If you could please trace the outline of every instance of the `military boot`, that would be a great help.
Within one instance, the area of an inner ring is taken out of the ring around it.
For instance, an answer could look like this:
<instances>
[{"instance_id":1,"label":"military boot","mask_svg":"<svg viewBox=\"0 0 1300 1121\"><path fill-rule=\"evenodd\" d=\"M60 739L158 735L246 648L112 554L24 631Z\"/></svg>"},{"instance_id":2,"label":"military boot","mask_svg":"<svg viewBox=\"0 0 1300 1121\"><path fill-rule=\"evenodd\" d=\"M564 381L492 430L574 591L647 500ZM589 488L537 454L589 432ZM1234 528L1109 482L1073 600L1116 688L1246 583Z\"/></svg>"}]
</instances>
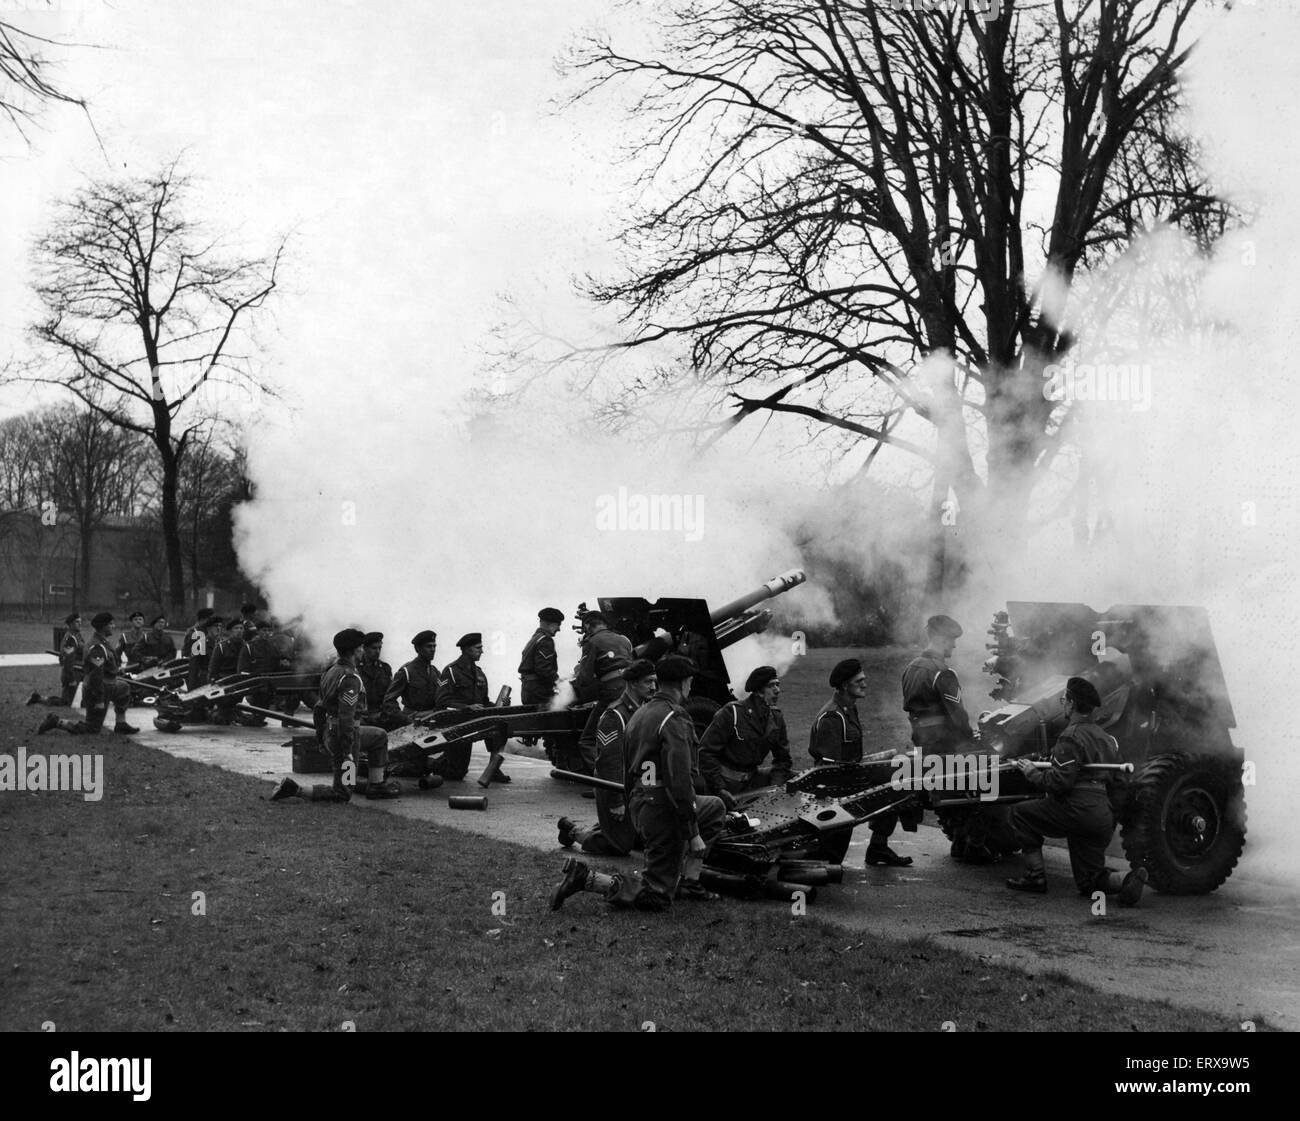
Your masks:
<instances>
[{"instance_id":1,"label":"military boot","mask_svg":"<svg viewBox=\"0 0 1300 1121\"><path fill-rule=\"evenodd\" d=\"M575 857L567 857L564 863L562 879L550 894L550 908L553 912L561 909L564 900L571 895L582 891L586 888L590 874L588 865Z\"/></svg>"},{"instance_id":2,"label":"military boot","mask_svg":"<svg viewBox=\"0 0 1300 1121\"><path fill-rule=\"evenodd\" d=\"M562 847L569 848L577 841L578 827L571 819L562 816L557 822L558 842Z\"/></svg>"},{"instance_id":3,"label":"military boot","mask_svg":"<svg viewBox=\"0 0 1300 1121\"><path fill-rule=\"evenodd\" d=\"M1024 855L1025 874L1021 878L1005 880L1006 886L1013 890L1037 894L1048 894L1043 856L1041 849L1025 850Z\"/></svg>"},{"instance_id":4,"label":"military boot","mask_svg":"<svg viewBox=\"0 0 1300 1121\"><path fill-rule=\"evenodd\" d=\"M286 777L280 780L270 797L269 801L279 801L293 797L301 793L301 787L292 778Z\"/></svg>"},{"instance_id":5,"label":"military boot","mask_svg":"<svg viewBox=\"0 0 1300 1121\"><path fill-rule=\"evenodd\" d=\"M1121 880L1118 873L1111 873L1110 879L1121 881L1114 887L1108 886L1108 890L1117 892L1119 904L1124 907L1132 907L1139 903L1149 876L1146 867L1139 867L1132 870L1126 875Z\"/></svg>"},{"instance_id":6,"label":"military boot","mask_svg":"<svg viewBox=\"0 0 1300 1121\"><path fill-rule=\"evenodd\" d=\"M907 867L913 864L913 858L902 856L893 851L884 841L878 841L873 838L866 851L865 860L865 865L882 865L900 867Z\"/></svg>"}]
</instances>

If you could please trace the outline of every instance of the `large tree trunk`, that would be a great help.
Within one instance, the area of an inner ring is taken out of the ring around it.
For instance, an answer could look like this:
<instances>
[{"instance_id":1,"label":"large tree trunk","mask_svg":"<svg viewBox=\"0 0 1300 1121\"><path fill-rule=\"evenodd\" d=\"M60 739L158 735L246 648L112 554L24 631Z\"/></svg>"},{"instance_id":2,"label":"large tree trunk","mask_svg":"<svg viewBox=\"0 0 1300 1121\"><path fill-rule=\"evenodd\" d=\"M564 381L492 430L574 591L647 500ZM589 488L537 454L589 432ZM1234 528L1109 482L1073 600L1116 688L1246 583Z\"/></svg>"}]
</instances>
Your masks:
<instances>
[{"instance_id":1,"label":"large tree trunk","mask_svg":"<svg viewBox=\"0 0 1300 1121\"><path fill-rule=\"evenodd\" d=\"M89 605L90 599L90 582L93 526L83 523L80 528L79 552L80 576L80 601Z\"/></svg>"},{"instance_id":2,"label":"large tree trunk","mask_svg":"<svg viewBox=\"0 0 1300 1121\"><path fill-rule=\"evenodd\" d=\"M178 617L184 613L185 595L182 546L179 527L178 494L179 463L175 452L169 447L160 450L163 470L162 487L162 527L168 579L169 607L172 613Z\"/></svg>"}]
</instances>

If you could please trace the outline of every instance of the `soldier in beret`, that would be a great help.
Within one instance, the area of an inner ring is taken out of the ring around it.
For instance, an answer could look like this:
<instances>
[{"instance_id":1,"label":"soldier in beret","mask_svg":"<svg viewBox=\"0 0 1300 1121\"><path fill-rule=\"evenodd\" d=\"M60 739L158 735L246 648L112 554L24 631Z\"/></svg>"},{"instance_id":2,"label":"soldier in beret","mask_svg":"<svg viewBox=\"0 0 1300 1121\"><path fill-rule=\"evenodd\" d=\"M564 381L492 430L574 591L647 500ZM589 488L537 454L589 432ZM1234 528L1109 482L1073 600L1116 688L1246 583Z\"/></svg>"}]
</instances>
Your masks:
<instances>
[{"instance_id":1,"label":"soldier in beret","mask_svg":"<svg viewBox=\"0 0 1300 1121\"><path fill-rule=\"evenodd\" d=\"M332 787L302 787L291 778L282 779L271 795L272 802L296 796L312 801L349 801L361 755L365 756L367 763L366 799L391 799L400 795L400 787L396 782L384 780L387 763L387 733L382 729L361 724L362 717L368 706L364 682L357 668L357 660L366 635L358 629L348 628L334 635L333 642L337 659L322 675L320 686L320 703L326 719L325 743L332 756L334 775Z\"/></svg>"},{"instance_id":2,"label":"soldier in beret","mask_svg":"<svg viewBox=\"0 0 1300 1121\"><path fill-rule=\"evenodd\" d=\"M119 667L118 656L113 643L114 619L110 612L102 612L92 619L94 634L86 652L84 662L83 705L87 713L83 721L62 720L53 713L47 715L37 731L42 734L56 728L75 734L97 734L104 725L109 704L113 706L116 720L113 732L123 735L135 734L139 729L127 724L126 717L130 696L129 684L118 677Z\"/></svg>"},{"instance_id":3,"label":"soldier in beret","mask_svg":"<svg viewBox=\"0 0 1300 1121\"><path fill-rule=\"evenodd\" d=\"M461 636L457 644L461 651L460 657L446 666L439 679L436 702L437 709L482 709L490 705L488 680L478 664L484 651L481 633L475 632ZM463 779L468 770L472 743L464 742L449 746L434 767L434 772L451 781ZM489 752L504 749L505 741L494 731L485 740L485 746ZM493 782L508 783L512 780L498 767L492 777Z\"/></svg>"},{"instance_id":4,"label":"soldier in beret","mask_svg":"<svg viewBox=\"0 0 1300 1121\"><path fill-rule=\"evenodd\" d=\"M367 632L365 638L357 668L365 685L368 709L363 716L363 723L390 731L403 726L404 720L399 715L395 718L385 707L385 700L391 687L394 675L390 665L381 659L384 636L382 632Z\"/></svg>"},{"instance_id":5,"label":"soldier in beret","mask_svg":"<svg viewBox=\"0 0 1300 1121\"><path fill-rule=\"evenodd\" d=\"M242 618L233 618L224 635L218 633L212 647L208 670L208 683L215 683L237 675L239 660L244 647L243 634L245 625ZM233 721L237 699L228 697L217 700L215 714L210 717L211 723L219 725L228 725Z\"/></svg>"},{"instance_id":6,"label":"soldier in beret","mask_svg":"<svg viewBox=\"0 0 1300 1121\"><path fill-rule=\"evenodd\" d=\"M736 809L735 795L770 785L783 785L793 769L785 718L777 703L782 688L777 671L773 666L760 666L751 672L745 682L746 700L731 700L717 711L700 740L699 767L710 794L720 798L728 810ZM769 774L759 768L770 754L772 761Z\"/></svg>"},{"instance_id":7,"label":"soldier in beret","mask_svg":"<svg viewBox=\"0 0 1300 1121\"><path fill-rule=\"evenodd\" d=\"M223 620L209 611L187 634L184 641L188 643L186 689L192 691L208 684L211 650L220 637ZM210 714L206 703L200 703L198 707L205 718Z\"/></svg>"},{"instance_id":8,"label":"soldier in beret","mask_svg":"<svg viewBox=\"0 0 1300 1121\"><path fill-rule=\"evenodd\" d=\"M1094 715L1102 700L1095 686L1083 677L1070 677L1060 700L1068 722L1052 749L1049 769L1040 770L1024 759L1013 760L1031 785L1046 790L1048 797L1014 804L1011 810L1011 824L1022 847L1025 871L1022 877L1005 881L1009 889L1044 895L1048 892L1042 850L1044 837L1066 837L1074 881L1080 894L1089 896L1096 891L1118 894L1121 906L1133 906L1140 900L1148 873L1142 866L1123 874L1107 870L1104 856L1115 827L1105 772L1087 772L1084 767L1091 764L1118 764L1120 760L1118 744L1095 722Z\"/></svg>"},{"instance_id":9,"label":"soldier in beret","mask_svg":"<svg viewBox=\"0 0 1300 1121\"><path fill-rule=\"evenodd\" d=\"M60 705L70 706L75 698L76 691L82 677L82 666L86 649L86 643L81 631L82 621L80 613L74 612L65 618L65 631L60 645L61 687Z\"/></svg>"},{"instance_id":10,"label":"soldier in beret","mask_svg":"<svg viewBox=\"0 0 1300 1121\"><path fill-rule=\"evenodd\" d=\"M135 659L141 669L151 668L176 658L177 650L174 640L166 632L167 616L159 614L151 621L149 630L134 649Z\"/></svg>"},{"instance_id":11,"label":"soldier in beret","mask_svg":"<svg viewBox=\"0 0 1300 1121\"><path fill-rule=\"evenodd\" d=\"M698 881L703 862L723 826L726 812L719 798L695 795L695 727L684 707L696 669L695 663L677 654L663 657L656 668L659 689L629 720L626 732L626 750L629 756L630 812L644 848L644 867L640 876L598 873L575 857L566 858L562 880L551 894L550 909L558 911L567 897L579 891L599 892L613 905L651 911L667 911L674 899L707 901L718 898Z\"/></svg>"},{"instance_id":12,"label":"soldier in beret","mask_svg":"<svg viewBox=\"0 0 1300 1121\"><path fill-rule=\"evenodd\" d=\"M136 660L135 647L145 639L147 632L145 628L145 617L143 612L137 610L130 614L128 628L120 634L116 648L116 653L120 666L134 666Z\"/></svg>"},{"instance_id":13,"label":"soldier in beret","mask_svg":"<svg viewBox=\"0 0 1300 1121\"><path fill-rule=\"evenodd\" d=\"M629 767L631 762L626 735L627 727L634 713L656 693L658 687L654 663L642 659L632 663L623 673L625 687L621 696L602 713L597 730L599 748L595 772L597 777L620 783L624 791L597 789L595 793L598 825L585 830L566 817L559 818L559 843L566 848L578 842L583 852L595 855L624 856L640 845L628 805Z\"/></svg>"},{"instance_id":14,"label":"soldier in beret","mask_svg":"<svg viewBox=\"0 0 1300 1121\"><path fill-rule=\"evenodd\" d=\"M274 643L270 626L247 617L244 623L244 640L239 652L237 671L242 675L262 677L277 673L281 668L281 655ZM248 703L261 708L271 708L275 701L275 690L273 685L265 684L247 694ZM256 714L239 715L239 721L253 727L265 727L266 717Z\"/></svg>"},{"instance_id":15,"label":"soldier in beret","mask_svg":"<svg viewBox=\"0 0 1300 1121\"><path fill-rule=\"evenodd\" d=\"M863 757L863 734L857 704L867 693L867 679L860 660L853 658L838 662L828 677L833 693L814 718L810 731L809 752L817 765L860 762ZM872 819L870 840L865 859L867 865L910 866L914 860L895 853L888 843L899 821L899 815L891 812ZM847 829L842 839L843 849L838 855L841 861L851 841L852 829ZM913 832L917 822L909 818L908 826Z\"/></svg>"},{"instance_id":16,"label":"soldier in beret","mask_svg":"<svg viewBox=\"0 0 1300 1121\"><path fill-rule=\"evenodd\" d=\"M594 765L598 753L596 731L602 713L623 691L622 673L635 659L632 643L626 636L610 628L604 614L599 611L588 611L582 615L583 635L581 642L582 655L573 681L576 696L585 702L594 699L596 703L589 715L578 742L579 759L573 761L575 769L587 774L594 774Z\"/></svg>"},{"instance_id":17,"label":"soldier in beret","mask_svg":"<svg viewBox=\"0 0 1300 1121\"><path fill-rule=\"evenodd\" d=\"M520 704L549 708L556 693L559 673L558 660L554 639L564 619L563 613L556 608L548 607L538 612L538 627L523 649L518 669L521 680ZM553 741L548 737L544 742L548 758L556 764Z\"/></svg>"},{"instance_id":18,"label":"soldier in beret","mask_svg":"<svg viewBox=\"0 0 1300 1121\"><path fill-rule=\"evenodd\" d=\"M413 713L431 711L435 708L440 671L433 661L437 650L436 631L422 630L410 640L417 656L397 669L383 699L383 712L394 727L411 724Z\"/></svg>"}]
</instances>

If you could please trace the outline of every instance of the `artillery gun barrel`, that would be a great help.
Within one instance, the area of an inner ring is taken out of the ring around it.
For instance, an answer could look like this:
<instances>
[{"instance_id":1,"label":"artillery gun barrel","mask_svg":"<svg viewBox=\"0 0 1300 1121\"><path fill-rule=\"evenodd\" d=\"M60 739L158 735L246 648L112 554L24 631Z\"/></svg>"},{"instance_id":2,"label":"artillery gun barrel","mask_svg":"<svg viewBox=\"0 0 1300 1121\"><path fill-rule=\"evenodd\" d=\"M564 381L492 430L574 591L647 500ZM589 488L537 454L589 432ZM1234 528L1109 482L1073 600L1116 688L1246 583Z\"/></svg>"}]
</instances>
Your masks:
<instances>
[{"instance_id":1,"label":"artillery gun barrel","mask_svg":"<svg viewBox=\"0 0 1300 1121\"><path fill-rule=\"evenodd\" d=\"M550 771L550 777L560 780L572 782L598 788L613 790L623 793L624 789L623 784L576 772L555 768Z\"/></svg>"},{"instance_id":2,"label":"artillery gun barrel","mask_svg":"<svg viewBox=\"0 0 1300 1121\"><path fill-rule=\"evenodd\" d=\"M711 612L711 621L714 625L739 614L758 603L787 591L806 581L806 575L802 569L792 569L773 578L752 591Z\"/></svg>"}]
</instances>

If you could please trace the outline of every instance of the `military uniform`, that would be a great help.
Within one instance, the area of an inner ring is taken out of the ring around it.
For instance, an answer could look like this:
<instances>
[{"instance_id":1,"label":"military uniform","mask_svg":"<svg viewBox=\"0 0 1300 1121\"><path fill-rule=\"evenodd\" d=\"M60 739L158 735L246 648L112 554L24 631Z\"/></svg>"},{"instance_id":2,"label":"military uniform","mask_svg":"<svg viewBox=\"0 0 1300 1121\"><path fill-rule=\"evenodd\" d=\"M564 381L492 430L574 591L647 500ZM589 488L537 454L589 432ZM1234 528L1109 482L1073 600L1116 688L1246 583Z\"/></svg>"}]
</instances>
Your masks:
<instances>
[{"instance_id":1,"label":"military uniform","mask_svg":"<svg viewBox=\"0 0 1300 1121\"><path fill-rule=\"evenodd\" d=\"M76 693L77 686L82 681L83 663L86 651L85 641L80 631L69 628L65 632L60 645L60 664L61 704L71 705Z\"/></svg>"},{"instance_id":2,"label":"military uniform","mask_svg":"<svg viewBox=\"0 0 1300 1121\"><path fill-rule=\"evenodd\" d=\"M237 672L242 675L263 676L277 673L283 669L281 652L276 646L270 633L265 629L260 629L253 636L242 643L238 656ZM247 702L257 707L269 709L274 705L276 697L274 685L264 685L247 694ZM259 726L265 723L265 717L256 716L249 722Z\"/></svg>"},{"instance_id":3,"label":"military uniform","mask_svg":"<svg viewBox=\"0 0 1300 1121\"><path fill-rule=\"evenodd\" d=\"M438 667L417 657L398 668L383 696L383 711L391 719L396 718L402 723L409 723L408 713L430 711L437 707L437 696L440 674Z\"/></svg>"},{"instance_id":4,"label":"military uniform","mask_svg":"<svg viewBox=\"0 0 1300 1121\"><path fill-rule=\"evenodd\" d=\"M176 658L177 650L174 640L165 632L160 634L152 630L133 648L134 659L142 669L154 667Z\"/></svg>"},{"instance_id":5,"label":"military uniform","mask_svg":"<svg viewBox=\"0 0 1300 1121\"><path fill-rule=\"evenodd\" d=\"M444 668L438 682L436 705L437 709L477 707L490 708L488 682L485 674L468 654L463 654ZM433 773L439 773L449 780L463 779L468 770L472 743L464 742L451 745L433 767ZM500 750L504 747L505 739L491 732L485 740L485 746L489 752ZM485 717L491 713L483 712Z\"/></svg>"},{"instance_id":6,"label":"military uniform","mask_svg":"<svg viewBox=\"0 0 1300 1121\"><path fill-rule=\"evenodd\" d=\"M711 794L718 794L724 790L736 794L768 785L784 783L792 769L787 728L783 714L778 707L770 706L755 692L744 701L730 701L717 711L700 741L699 750L699 766ZM770 783L766 781L759 768L770 753L772 758Z\"/></svg>"},{"instance_id":7,"label":"military uniform","mask_svg":"<svg viewBox=\"0 0 1300 1121\"><path fill-rule=\"evenodd\" d=\"M119 665L117 655L109 639L97 633L87 649L84 663L83 700L86 716L79 730L97 734L106 720L108 705L112 705L118 726L125 724L130 695L129 683L119 678Z\"/></svg>"},{"instance_id":8,"label":"military uniform","mask_svg":"<svg viewBox=\"0 0 1300 1121\"><path fill-rule=\"evenodd\" d=\"M395 718L385 705L385 700L392 685L393 672L389 664L380 659L371 660L364 658L358 663L357 668L364 682L368 704L372 705L364 715L365 723L390 730L403 726L405 722L399 713Z\"/></svg>"},{"instance_id":9,"label":"military uniform","mask_svg":"<svg viewBox=\"0 0 1300 1121\"><path fill-rule=\"evenodd\" d=\"M553 636L547 629L539 627L524 647L518 669L521 679L521 704L547 706L555 695L559 676L558 659Z\"/></svg>"},{"instance_id":10,"label":"military uniform","mask_svg":"<svg viewBox=\"0 0 1300 1121\"><path fill-rule=\"evenodd\" d=\"M580 769L587 774L593 773L598 752L596 730L604 709L622 694L624 684L622 674L635 658L631 642L623 635L606 627L586 637L575 680L575 687L581 695L595 689L596 703L589 715L578 742Z\"/></svg>"},{"instance_id":11,"label":"military uniform","mask_svg":"<svg viewBox=\"0 0 1300 1121\"><path fill-rule=\"evenodd\" d=\"M349 757L359 768L359 760L364 755L368 769L381 775L387 764L387 734L383 729L364 725L360 722L367 708L367 695L363 680L355 666L337 661L323 673L320 686L320 702L325 718L325 742L333 760L336 789L342 781L344 766Z\"/></svg>"},{"instance_id":12,"label":"military uniform","mask_svg":"<svg viewBox=\"0 0 1300 1121\"><path fill-rule=\"evenodd\" d=\"M136 660L136 648L145 638L148 632L143 628L129 627L120 634L115 651L120 664L133 664Z\"/></svg>"},{"instance_id":13,"label":"military uniform","mask_svg":"<svg viewBox=\"0 0 1300 1121\"><path fill-rule=\"evenodd\" d=\"M181 653L188 663L186 686L187 690L194 690L208 684L209 678L210 656L208 630L201 626L195 626L188 631L183 640Z\"/></svg>"},{"instance_id":14,"label":"military uniform","mask_svg":"<svg viewBox=\"0 0 1300 1121\"><path fill-rule=\"evenodd\" d=\"M856 704L841 705L833 695L822 707L815 716L810 729L809 753L815 764L853 763L861 761L863 754L863 733Z\"/></svg>"},{"instance_id":15,"label":"military uniform","mask_svg":"<svg viewBox=\"0 0 1300 1121\"><path fill-rule=\"evenodd\" d=\"M938 652L928 648L908 664L902 674L903 707L907 711L912 730L911 741L924 752L951 753L967 749L973 738L969 717L962 702L961 690L957 675Z\"/></svg>"},{"instance_id":16,"label":"military uniform","mask_svg":"<svg viewBox=\"0 0 1300 1121\"><path fill-rule=\"evenodd\" d=\"M593 855L624 856L641 845L631 813L627 791L630 781L631 758L626 734L628 724L640 706L640 700L626 688L624 693L602 713L597 729L598 753L595 766L596 777L620 783L625 789L621 792L597 787L595 794L598 822L594 828L584 830L575 828L572 836L563 839L564 843L579 842L582 851Z\"/></svg>"},{"instance_id":17,"label":"military uniform","mask_svg":"<svg viewBox=\"0 0 1300 1121\"><path fill-rule=\"evenodd\" d=\"M241 637L231 634L219 639L213 646L208 669L208 683L216 683L237 674L244 643ZM237 699L224 697L216 702L217 714L212 722L220 724L231 724Z\"/></svg>"},{"instance_id":18,"label":"military uniform","mask_svg":"<svg viewBox=\"0 0 1300 1121\"><path fill-rule=\"evenodd\" d=\"M1106 888L1105 852L1116 826L1109 801L1108 784L1104 779L1090 777L1083 769L1084 765L1120 762L1119 745L1090 718L1076 712L1052 749L1050 770L1030 772L1028 782L1045 789L1049 797L1015 804L1011 810L1011 825L1021 846L1040 850L1045 837L1066 837L1074 880L1081 895Z\"/></svg>"},{"instance_id":19,"label":"military uniform","mask_svg":"<svg viewBox=\"0 0 1300 1121\"><path fill-rule=\"evenodd\" d=\"M617 905L666 910L675 894L690 839L698 833L705 845L705 856L721 831L726 813L720 798L695 795L694 777L697 770L697 748L694 725L686 710L662 693L657 693L628 720L623 751L629 759L627 783L630 790L629 807L637 833L642 837L646 864L638 881L632 877L615 876L616 885L608 898Z\"/></svg>"}]
</instances>

